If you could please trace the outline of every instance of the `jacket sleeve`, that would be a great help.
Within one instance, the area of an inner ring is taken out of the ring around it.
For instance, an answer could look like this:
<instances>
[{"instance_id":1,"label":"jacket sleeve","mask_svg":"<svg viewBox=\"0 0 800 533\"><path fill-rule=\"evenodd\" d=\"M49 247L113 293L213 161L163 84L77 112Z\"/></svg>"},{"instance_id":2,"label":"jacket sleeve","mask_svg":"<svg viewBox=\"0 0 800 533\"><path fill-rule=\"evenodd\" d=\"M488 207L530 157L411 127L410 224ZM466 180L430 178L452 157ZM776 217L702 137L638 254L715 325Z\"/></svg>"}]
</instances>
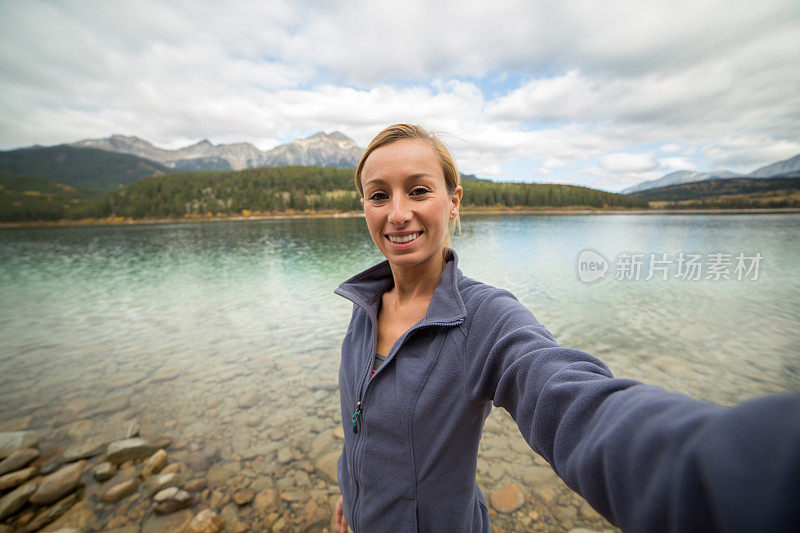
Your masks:
<instances>
[{"instance_id":1,"label":"jacket sleeve","mask_svg":"<svg viewBox=\"0 0 800 533\"><path fill-rule=\"evenodd\" d=\"M490 400L510 413L530 447L545 458L566 484L585 498L597 511L625 531L800 531L800 409L800 394L776 395L725 408L628 379L615 379L604 363L588 353L558 345L543 325L508 291L493 289L477 307L466 335L467 368L473 401Z\"/></svg>"}]
</instances>

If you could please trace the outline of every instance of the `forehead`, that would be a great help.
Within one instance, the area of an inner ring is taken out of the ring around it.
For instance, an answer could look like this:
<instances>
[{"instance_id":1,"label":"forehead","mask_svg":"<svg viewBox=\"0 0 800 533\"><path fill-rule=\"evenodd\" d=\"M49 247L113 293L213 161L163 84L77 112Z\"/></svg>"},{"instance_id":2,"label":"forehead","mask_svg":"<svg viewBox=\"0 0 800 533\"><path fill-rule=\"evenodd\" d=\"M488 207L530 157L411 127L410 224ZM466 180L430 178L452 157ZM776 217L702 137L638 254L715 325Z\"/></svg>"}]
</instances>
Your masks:
<instances>
[{"instance_id":1,"label":"forehead","mask_svg":"<svg viewBox=\"0 0 800 533\"><path fill-rule=\"evenodd\" d=\"M438 156L432 145L424 140L414 139L403 139L375 149L368 157L362 170L362 181L365 185L372 179L380 179L384 180L401 179L413 175L429 175L444 180Z\"/></svg>"}]
</instances>

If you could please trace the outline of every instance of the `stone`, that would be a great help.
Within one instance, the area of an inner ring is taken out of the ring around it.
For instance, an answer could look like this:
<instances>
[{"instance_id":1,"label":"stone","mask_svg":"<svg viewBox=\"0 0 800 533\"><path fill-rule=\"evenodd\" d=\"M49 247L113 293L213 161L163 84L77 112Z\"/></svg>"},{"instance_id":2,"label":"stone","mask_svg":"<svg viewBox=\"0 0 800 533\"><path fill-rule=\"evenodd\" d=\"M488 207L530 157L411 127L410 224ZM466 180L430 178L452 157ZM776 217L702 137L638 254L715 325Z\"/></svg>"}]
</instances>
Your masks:
<instances>
[{"instance_id":1,"label":"stone","mask_svg":"<svg viewBox=\"0 0 800 533\"><path fill-rule=\"evenodd\" d=\"M330 483L337 484L338 468L338 460L341 454L339 450L334 450L320 457L315 463L316 472L324 479Z\"/></svg>"},{"instance_id":2,"label":"stone","mask_svg":"<svg viewBox=\"0 0 800 533\"><path fill-rule=\"evenodd\" d=\"M298 491L285 491L280 493L280 498L287 502L295 502L302 501L307 499L307 495L302 492Z\"/></svg>"},{"instance_id":3,"label":"stone","mask_svg":"<svg viewBox=\"0 0 800 533\"><path fill-rule=\"evenodd\" d=\"M10 432L0 432L0 459L4 459L10 456L15 452L23 448L33 448L37 446L38 442L38 437L34 432L28 431L12 431Z\"/></svg>"},{"instance_id":4,"label":"stone","mask_svg":"<svg viewBox=\"0 0 800 533\"><path fill-rule=\"evenodd\" d=\"M337 439L342 440L344 439L344 430L342 426L338 426L338 427L334 429L334 435Z\"/></svg>"},{"instance_id":5,"label":"stone","mask_svg":"<svg viewBox=\"0 0 800 533\"><path fill-rule=\"evenodd\" d=\"M103 462L98 464L92 469L92 473L94 477L98 482L102 482L106 481L114 476L117 470L116 466L109 462Z\"/></svg>"},{"instance_id":6,"label":"stone","mask_svg":"<svg viewBox=\"0 0 800 533\"><path fill-rule=\"evenodd\" d=\"M187 492L176 487L169 487L158 492L154 497L154 509L157 513L164 514L170 513L187 507L191 505L192 499L191 495Z\"/></svg>"},{"instance_id":7,"label":"stone","mask_svg":"<svg viewBox=\"0 0 800 533\"><path fill-rule=\"evenodd\" d=\"M490 498L492 507L499 512L504 513L511 513L523 505L525 498L520 488L515 484L511 484L502 489L492 492Z\"/></svg>"},{"instance_id":8,"label":"stone","mask_svg":"<svg viewBox=\"0 0 800 533\"><path fill-rule=\"evenodd\" d=\"M75 505L78 500L77 496L74 494L70 494L70 495L56 503L54 506L44 509L35 516L26 527L24 531L38 531L63 515L71 508Z\"/></svg>"},{"instance_id":9,"label":"stone","mask_svg":"<svg viewBox=\"0 0 800 533\"><path fill-rule=\"evenodd\" d=\"M40 452L36 449L32 448L23 448L15 451L0 463L0 476L22 469L38 457Z\"/></svg>"},{"instance_id":10,"label":"stone","mask_svg":"<svg viewBox=\"0 0 800 533\"><path fill-rule=\"evenodd\" d=\"M87 442L74 443L67 448L63 453L61 458L62 462L69 463L83 459L87 459L99 455L105 450L107 443L94 441L85 441Z\"/></svg>"},{"instance_id":11,"label":"stone","mask_svg":"<svg viewBox=\"0 0 800 533\"><path fill-rule=\"evenodd\" d=\"M177 368L165 368L161 367L151 378L151 382L156 383L160 382L173 380L181 374L181 370Z\"/></svg>"},{"instance_id":12,"label":"stone","mask_svg":"<svg viewBox=\"0 0 800 533\"><path fill-rule=\"evenodd\" d=\"M328 510L319 505L313 500L309 500L304 507L300 515L303 526L302 531L319 531L327 524L330 519L331 515Z\"/></svg>"},{"instance_id":13,"label":"stone","mask_svg":"<svg viewBox=\"0 0 800 533\"><path fill-rule=\"evenodd\" d=\"M279 450L277 456L277 462L280 464L286 464L292 461L292 451L288 447L284 447Z\"/></svg>"},{"instance_id":14,"label":"stone","mask_svg":"<svg viewBox=\"0 0 800 533\"><path fill-rule=\"evenodd\" d=\"M144 484L144 490L148 497L152 497L157 493L165 489L170 488L181 487L183 484L183 480L179 474L171 473L167 474L160 474L147 479Z\"/></svg>"},{"instance_id":15,"label":"stone","mask_svg":"<svg viewBox=\"0 0 800 533\"><path fill-rule=\"evenodd\" d=\"M210 459L205 455L198 452L188 454L185 460L186 464L193 470L199 472L204 472L208 470L211 464Z\"/></svg>"},{"instance_id":16,"label":"stone","mask_svg":"<svg viewBox=\"0 0 800 533\"><path fill-rule=\"evenodd\" d=\"M127 517L123 516L115 516L109 520L106 524L105 529L112 529L119 528L128 524L131 521Z\"/></svg>"},{"instance_id":17,"label":"stone","mask_svg":"<svg viewBox=\"0 0 800 533\"><path fill-rule=\"evenodd\" d=\"M26 468L1 476L0 477L0 491L5 491L11 488L18 486L32 478L38 473L38 469L35 465L31 467Z\"/></svg>"},{"instance_id":18,"label":"stone","mask_svg":"<svg viewBox=\"0 0 800 533\"><path fill-rule=\"evenodd\" d=\"M143 521L140 529L141 533L153 533L180 532L184 530L193 517L193 513L190 510L187 509L164 515L151 514Z\"/></svg>"},{"instance_id":19,"label":"stone","mask_svg":"<svg viewBox=\"0 0 800 533\"><path fill-rule=\"evenodd\" d=\"M311 444L311 448L309 452L310 457L315 459L322 456L332 448L335 444L335 437L333 431L323 431L314 438Z\"/></svg>"},{"instance_id":20,"label":"stone","mask_svg":"<svg viewBox=\"0 0 800 533\"><path fill-rule=\"evenodd\" d=\"M81 461L67 465L43 478L34 494L30 498L31 503L38 505L46 505L55 502L76 489L82 484L81 476L86 463L85 459Z\"/></svg>"},{"instance_id":21,"label":"stone","mask_svg":"<svg viewBox=\"0 0 800 533\"><path fill-rule=\"evenodd\" d=\"M204 509L194 517L187 527L185 533L222 533L225 529L225 522L224 518L212 510L208 509Z\"/></svg>"},{"instance_id":22,"label":"stone","mask_svg":"<svg viewBox=\"0 0 800 533\"><path fill-rule=\"evenodd\" d=\"M119 464L129 460L146 459L164 446L159 446L155 443L145 439L136 437L113 442L109 444L106 452L107 460L115 464Z\"/></svg>"},{"instance_id":23,"label":"stone","mask_svg":"<svg viewBox=\"0 0 800 533\"><path fill-rule=\"evenodd\" d=\"M116 484L104 491L100 498L104 503L112 503L117 502L134 492L139 486L138 480L134 479L130 479Z\"/></svg>"},{"instance_id":24,"label":"stone","mask_svg":"<svg viewBox=\"0 0 800 533\"><path fill-rule=\"evenodd\" d=\"M181 474L184 469L183 463L177 462L178 463L173 463L166 466L161 472L161 474L166 474L170 473Z\"/></svg>"},{"instance_id":25,"label":"stone","mask_svg":"<svg viewBox=\"0 0 800 533\"><path fill-rule=\"evenodd\" d=\"M186 483L184 488L189 492L199 492L207 488L207 480L204 478L199 478L190 481Z\"/></svg>"},{"instance_id":26,"label":"stone","mask_svg":"<svg viewBox=\"0 0 800 533\"><path fill-rule=\"evenodd\" d=\"M257 392L253 391L249 393L238 399L237 404L239 408L251 408L259 402L259 396Z\"/></svg>"},{"instance_id":27,"label":"stone","mask_svg":"<svg viewBox=\"0 0 800 533\"><path fill-rule=\"evenodd\" d=\"M69 509L64 515L48 526L44 531L58 531L62 529L73 528L78 531L95 531L100 529L97 517L89 500L84 499L78 502Z\"/></svg>"},{"instance_id":28,"label":"stone","mask_svg":"<svg viewBox=\"0 0 800 533\"><path fill-rule=\"evenodd\" d=\"M206 476L209 487L217 487L223 484L228 480L235 476L239 471L238 464L230 463L226 463L222 464L216 464L210 467Z\"/></svg>"},{"instance_id":29,"label":"stone","mask_svg":"<svg viewBox=\"0 0 800 533\"><path fill-rule=\"evenodd\" d=\"M237 491L233 495L233 499L236 504L241 507L250 503L254 498L255 494L252 489L242 489Z\"/></svg>"},{"instance_id":30,"label":"stone","mask_svg":"<svg viewBox=\"0 0 800 533\"><path fill-rule=\"evenodd\" d=\"M167 465L168 457L167 453L164 449L159 449L145 461L140 470L140 476L144 478L153 474L159 473Z\"/></svg>"},{"instance_id":31,"label":"stone","mask_svg":"<svg viewBox=\"0 0 800 533\"><path fill-rule=\"evenodd\" d=\"M253 500L252 507L258 512L265 515L278 509L279 503L279 498L278 491L274 489L264 489L257 494Z\"/></svg>"},{"instance_id":32,"label":"stone","mask_svg":"<svg viewBox=\"0 0 800 533\"><path fill-rule=\"evenodd\" d=\"M35 492L37 488L36 482L30 482L17 488L16 489L0 498L0 520L2 520L9 516L21 508Z\"/></svg>"},{"instance_id":33,"label":"stone","mask_svg":"<svg viewBox=\"0 0 800 533\"><path fill-rule=\"evenodd\" d=\"M286 525L286 520L284 517L280 517L273 525L271 530L273 533L277 533L283 530Z\"/></svg>"}]
</instances>

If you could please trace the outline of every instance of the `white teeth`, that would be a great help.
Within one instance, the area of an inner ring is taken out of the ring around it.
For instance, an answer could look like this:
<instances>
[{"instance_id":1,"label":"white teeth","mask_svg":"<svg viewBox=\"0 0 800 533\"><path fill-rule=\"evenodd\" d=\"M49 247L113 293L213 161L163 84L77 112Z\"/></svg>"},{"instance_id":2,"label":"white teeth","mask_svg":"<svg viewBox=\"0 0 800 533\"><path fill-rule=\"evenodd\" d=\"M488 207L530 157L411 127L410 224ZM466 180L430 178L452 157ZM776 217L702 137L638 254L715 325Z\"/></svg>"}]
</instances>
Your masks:
<instances>
[{"instance_id":1,"label":"white teeth","mask_svg":"<svg viewBox=\"0 0 800 533\"><path fill-rule=\"evenodd\" d=\"M421 231L416 233L411 234L404 236L387 236L391 242L400 244L409 242L415 239L421 235Z\"/></svg>"}]
</instances>

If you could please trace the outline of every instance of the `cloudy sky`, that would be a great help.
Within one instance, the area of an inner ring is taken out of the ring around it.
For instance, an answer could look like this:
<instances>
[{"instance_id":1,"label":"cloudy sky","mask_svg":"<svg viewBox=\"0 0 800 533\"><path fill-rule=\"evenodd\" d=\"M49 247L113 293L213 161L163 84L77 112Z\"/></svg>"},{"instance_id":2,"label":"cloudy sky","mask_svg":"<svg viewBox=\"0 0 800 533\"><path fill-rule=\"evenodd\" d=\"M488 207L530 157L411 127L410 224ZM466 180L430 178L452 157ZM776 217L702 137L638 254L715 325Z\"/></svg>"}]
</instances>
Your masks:
<instances>
[{"instance_id":1,"label":"cloudy sky","mask_svg":"<svg viewBox=\"0 0 800 533\"><path fill-rule=\"evenodd\" d=\"M729 169L742 172L800 153L800 4L795 0L472 1L334 2L76 1L0 0L0 149L68 142L117 134L136 135L164 148L176 148L207 138L215 143L250 142L263 150L316 132L340 130L364 146L380 128L395 122L418 122L440 134L453 149L462 171L500 180L572 183L615 191L675 170Z\"/></svg>"}]
</instances>

